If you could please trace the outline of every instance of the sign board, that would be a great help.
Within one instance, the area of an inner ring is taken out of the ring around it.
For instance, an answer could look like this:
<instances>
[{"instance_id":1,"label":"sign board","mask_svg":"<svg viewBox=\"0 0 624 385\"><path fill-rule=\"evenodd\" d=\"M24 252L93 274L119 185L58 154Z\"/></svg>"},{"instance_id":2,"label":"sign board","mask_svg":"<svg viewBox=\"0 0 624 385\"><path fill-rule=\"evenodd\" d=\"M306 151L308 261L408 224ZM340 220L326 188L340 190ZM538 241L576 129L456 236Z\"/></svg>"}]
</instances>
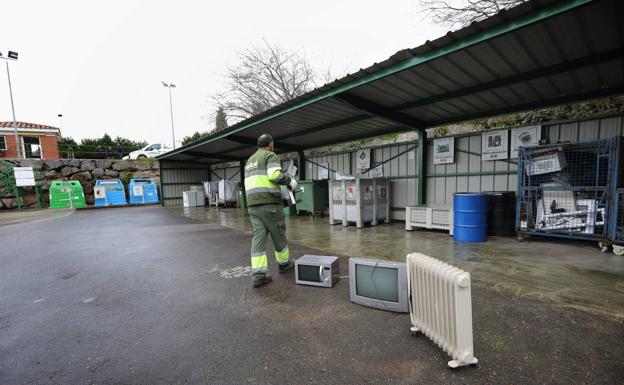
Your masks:
<instances>
[{"instance_id":1,"label":"sign board","mask_svg":"<svg viewBox=\"0 0 624 385\"><path fill-rule=\"evenodd\" d=\"M383 165L381 164L377 165L376 165L369 170L368 174L370 178L379 178L383 177Z\"/></svg>"},{"instance_id":2,"label":"sign board","mask_svg":"<svg viewBox=\"0 0 624 385\"><path fill-rule=\"evenodd\" d=\"M508 158L509 132L508 130L499 130L495 131L490 131L482 133L482 160L499 160Z\"/></svg>"},{"instance_id":3,"label":"sign board","mask_svg":"<svg viewBox=\"0 0 624 385\"><path fill-rule=\"evenodd\" d=\"M541 138L541 125L531 126L514 128L511 132L511 154L510 158L518 158L518 148L521 146L529 146L538 145Z\"/></svg>"},{"instance_id":4,"label":"sign board","mask_svg":"<svg viewBox=\"0 0 624 385\"><path fill-rule=\"evenodd\" d=\"M105 188L103 187L94 187L94 198L97 199L105 199Z\"/></svg>"},{"instance_id":5,"label":"sign board","mask_svg":"<svg viewBox=\"0 0 624 385\"><path fill-rule=\"evenodd\" d=\"M454 138L443 138L439 139L434 140L433 156L434 164L445 164L454 163Z\"/></svg>"},{"instance_id":6,"label":"sign board","mask_svg":"<svg viewBox=\"0 0 624 385\"><path fill-rule=\"evenodd\" d=\"M319 163L318 178L320 180L325 180L329 179L329 163L325 162L326 163Z\"/></svg>"},{"instance_id":7,"label":"sign board","mask_svg":"<svg viewBox=\"0 0 624 385\"><path fill-rule=\"evenodd\" d=\"M20 187L25 186L36 186L35 180L34 173L32 167L14 167L14 171L16 186Z\"/></svg>"},{"instance_id":8,"label":"sign board","mask_svg":"<svg viewBox=\"0 0 624 385\"><path fill-rule=\"evenodd\" d=\"M138 197L139 196L143 196L144 192L144 190L143 185L138 184L134 184L136 185L133 185L133 195Z\"/></svg>"},{"instance_id":9,"label":"sign board","mask_svg":"<svg viewBox=\"0 0 624 385\"><path fill-rule=\"evenodd\" d=\"M361 170L369 169L370 167L370 162L371 158L370 153L370 149L361 149L356 152L356 154L358 169Z\"/></svg>"}]
</instances>

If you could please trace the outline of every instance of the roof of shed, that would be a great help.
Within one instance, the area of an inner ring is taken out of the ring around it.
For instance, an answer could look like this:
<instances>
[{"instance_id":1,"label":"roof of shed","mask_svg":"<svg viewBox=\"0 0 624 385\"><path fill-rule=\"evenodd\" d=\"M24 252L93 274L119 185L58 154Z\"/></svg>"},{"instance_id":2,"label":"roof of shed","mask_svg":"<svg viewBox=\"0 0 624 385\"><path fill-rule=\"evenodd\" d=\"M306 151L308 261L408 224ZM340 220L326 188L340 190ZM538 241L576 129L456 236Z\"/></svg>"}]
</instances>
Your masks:
<instances>
[{"instance_id":1,"label":"roof of shed","mask_svg":"<svg viewBox=\"0 0 624 385\"><path fill-rule=\"evenodd\" d=\"M624 31L616 16L624 14L624 3L616 0L533 0L414 48L400 51L384 61L344 77L234 125L228 129L162 155L160 159L206 163L245 159L255 151L256 138L266 131L274 137L276 152L290 152L390 133L426 128L443 124L620 93L624 92Z\"/></svg>"}]
</instances>

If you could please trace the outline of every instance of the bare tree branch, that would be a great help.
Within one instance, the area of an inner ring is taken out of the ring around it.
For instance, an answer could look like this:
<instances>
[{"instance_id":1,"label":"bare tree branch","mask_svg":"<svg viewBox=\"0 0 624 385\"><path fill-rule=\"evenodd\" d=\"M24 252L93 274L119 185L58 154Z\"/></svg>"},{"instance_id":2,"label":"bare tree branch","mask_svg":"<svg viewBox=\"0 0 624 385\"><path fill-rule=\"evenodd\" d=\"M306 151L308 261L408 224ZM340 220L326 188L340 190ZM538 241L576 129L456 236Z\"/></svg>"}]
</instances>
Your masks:
<instances>
[{"instance_id":1,"label":"bare tree branch","mask_svg":"<svg viewBox=\"0 0 624 385\"><path fill-rule=\"evenodd\" d=\"M260 113L272 107L296 98L313 89L329 81L332 76L329 67L320 75L310 66L304 55L294 51L288 51L263 40L263 44L258 47L254 46L238 54L239 63L235 66L229 68L225 75L225 91L215 94L211 97L212 105L222 109L229 120L238 121ZM214 119L211 114L210 120Z\"/></svg>"},{"instance_id":2,"label":"bare tree branch","mask_svg":"<svg viewBox=\"0 0 624 385\"><path fill-rule=\"evenodd\" d=\"M419 4L423 12L432 22L446 26L450 28L459 27L464 27L475 21L478 21L494 15L504 9L509 9L528 0L419 0Z\"/></svg>"}]
</instances>

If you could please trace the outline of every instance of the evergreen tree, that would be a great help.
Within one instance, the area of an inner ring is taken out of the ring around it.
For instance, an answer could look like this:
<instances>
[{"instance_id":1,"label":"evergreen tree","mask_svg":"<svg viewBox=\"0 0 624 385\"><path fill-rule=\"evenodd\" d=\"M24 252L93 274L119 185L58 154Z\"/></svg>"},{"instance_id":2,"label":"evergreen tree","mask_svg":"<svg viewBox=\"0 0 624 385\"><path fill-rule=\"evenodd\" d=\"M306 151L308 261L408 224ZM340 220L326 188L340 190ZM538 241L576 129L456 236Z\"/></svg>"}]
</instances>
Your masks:
<instances>
[{"instance_id":1,"label":"evergreen tree","mask_svg":"<svg viewBox=\"0 0 624 385\"><path fill-rule=\"evenodd\" d=\"M228 128L227 117L226 113L222 107L219 107L216 113L215 120L215 127L214 131L219 132L224 130Z\"/></svg>"}]
</instances>

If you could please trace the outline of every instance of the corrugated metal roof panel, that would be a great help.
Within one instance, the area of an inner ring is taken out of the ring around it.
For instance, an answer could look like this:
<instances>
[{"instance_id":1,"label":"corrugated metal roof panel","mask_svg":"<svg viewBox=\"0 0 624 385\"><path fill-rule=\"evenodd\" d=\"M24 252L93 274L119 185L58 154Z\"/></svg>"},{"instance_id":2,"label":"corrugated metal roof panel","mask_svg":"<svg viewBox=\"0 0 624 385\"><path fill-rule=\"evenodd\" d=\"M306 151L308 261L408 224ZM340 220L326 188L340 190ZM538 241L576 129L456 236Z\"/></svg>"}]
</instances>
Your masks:
<instances>
[{"instance_id":1,"label":"corrugated metal roof panel","mask_svg":"<svg viewBox=\"0 0 624 385\"><path fill-rule=\"evenodd\" d=\"M616 14L623 6L616 0L534 0L415 48L399 51L386 60L346 76L295 99L233 126L228 132L213 136L200 143L178 149L173 153L186 151L210 154L225 154L229 150L237 156L248 154L244 144L233 144L222 136L235 135L250 143L262 132L271 132L279 149L281 137L285 147L305 149L330 141L340 142L364 135L376 135L411 127L422 128L433 125L566 101L624 91L623 59L624 55L624 35ZM171 152L161 158L171 157Z\"/></svg>"}]
</instances>

